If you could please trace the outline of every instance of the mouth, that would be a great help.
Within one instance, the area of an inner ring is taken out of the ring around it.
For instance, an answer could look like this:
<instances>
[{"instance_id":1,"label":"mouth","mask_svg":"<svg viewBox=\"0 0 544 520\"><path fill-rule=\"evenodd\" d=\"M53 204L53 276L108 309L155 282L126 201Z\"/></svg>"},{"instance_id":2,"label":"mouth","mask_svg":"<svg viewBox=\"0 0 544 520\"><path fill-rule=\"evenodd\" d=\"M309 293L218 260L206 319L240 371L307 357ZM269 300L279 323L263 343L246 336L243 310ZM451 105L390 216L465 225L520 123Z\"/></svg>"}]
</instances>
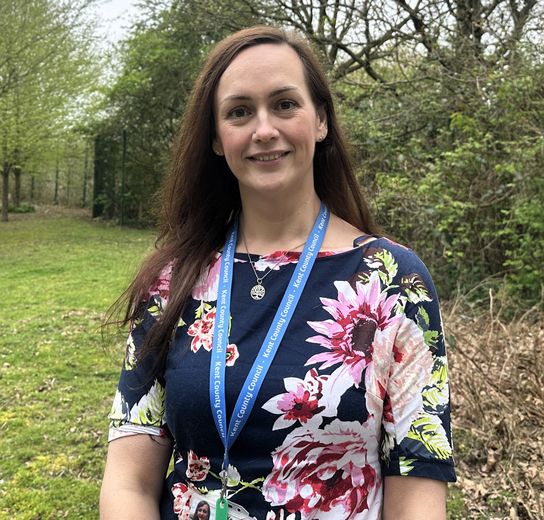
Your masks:
<instances>
[{"instance_id":1,"label":"mouth","mask_svg":"<svg viewBox=\"0 0 544 520\"><path fill-rule=\"evenodd\" d=\"M272 162L282 158L286 156L289 152L284 151L280 152L272 152L255 154L248 157L250 160L258 162Z\"/></svg>"}]
</instances>

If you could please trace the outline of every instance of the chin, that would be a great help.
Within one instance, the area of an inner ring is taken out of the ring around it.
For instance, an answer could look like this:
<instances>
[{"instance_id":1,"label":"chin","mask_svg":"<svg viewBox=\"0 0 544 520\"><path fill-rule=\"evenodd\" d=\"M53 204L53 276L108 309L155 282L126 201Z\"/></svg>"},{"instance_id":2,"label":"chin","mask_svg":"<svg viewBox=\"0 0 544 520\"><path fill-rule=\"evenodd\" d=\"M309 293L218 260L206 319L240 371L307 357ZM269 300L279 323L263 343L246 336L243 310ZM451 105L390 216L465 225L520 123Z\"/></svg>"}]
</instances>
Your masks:
<instances>
[{"instance_id":1,"label":"chin","mask_svg":"<svg viewBox=\"0 0 544 520\"><path fill-rule=\"evenodd\" d=\"M313 191L313 177L309 179L302 175L280 174L273 174L266 177L256 178L252 184L251 189L257 191L262 191L263 193L282 192L288 192L291 194L295 192L300 192Z\"/></svg>"},{"instance_id":2,"label":"chin","mask_svg":"<svg viewBox=\"0 0 544 520\"><path fill-rule=\"evenodd\" d=\"M267 179L260 179L257 181L250 184L241 185L241 190L248 194L269 194L271 195L276 193L279 194L283 193L291 187L292 183L288 182L284 179L278 178L274 179L271 178Z\"/></svg>"}]
</instances>

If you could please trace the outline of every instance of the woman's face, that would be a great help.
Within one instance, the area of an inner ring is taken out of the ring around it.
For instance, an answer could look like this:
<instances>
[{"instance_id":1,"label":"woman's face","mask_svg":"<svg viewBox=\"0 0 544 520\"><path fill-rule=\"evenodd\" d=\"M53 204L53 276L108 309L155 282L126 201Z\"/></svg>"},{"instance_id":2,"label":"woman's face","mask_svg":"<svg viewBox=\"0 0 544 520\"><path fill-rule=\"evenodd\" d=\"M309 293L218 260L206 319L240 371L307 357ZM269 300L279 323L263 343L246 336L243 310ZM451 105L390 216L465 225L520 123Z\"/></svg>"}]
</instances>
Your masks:
<instances>
[{"instance_id":1,"label":"woman's face","mask_svg":"<svg viewBox=\"0 0 544 520\"><path fill-rule=\"evenodd\" d=\"M196 513L196 518L199 520L208 520L209 518L209 506L205 504L204 504L197 508Z\"/></svg>"},{"instance_id":2,"label":"woman's face","mask_svg":"<svg viewBox=\"0 0 544 520\"><path fill-rule=\"evenodd\" d=\"M214 149L224 156L231 170L238 180L242 196L258 193L280 193L286 190L313 193L313 159L316 141L326 134L326 121L323 111L317 109L313 102L305 79L303 64L295 51L287 44L261 44L243 50L231 63L221 77L215 95L214 107L216 131Z\"/></svg>"}]
</instances>

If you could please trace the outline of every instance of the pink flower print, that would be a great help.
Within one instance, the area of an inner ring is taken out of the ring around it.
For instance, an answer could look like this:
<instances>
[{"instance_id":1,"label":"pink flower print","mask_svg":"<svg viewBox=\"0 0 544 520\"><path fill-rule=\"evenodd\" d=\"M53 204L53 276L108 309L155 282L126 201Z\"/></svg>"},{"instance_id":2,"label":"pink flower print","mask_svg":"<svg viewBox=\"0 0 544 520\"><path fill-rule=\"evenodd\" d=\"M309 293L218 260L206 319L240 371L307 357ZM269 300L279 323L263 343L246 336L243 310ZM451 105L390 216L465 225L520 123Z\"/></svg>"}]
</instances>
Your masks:
<instances>
[{"instance_id":1,"label":"pink flower print","mask_svg":"<svg viewBox=\"0 0 544 520\"><path fill-rule=\"evenodd\" d=\"M296 252L279 250L260 258L254 265L256 271L267 271L268 269L277 270L282 266L292 263L298 263L302 252ZM334 255L334 250L329 252L318 252L318 258Z\"/></svg>"},{"instance_id":2,"label":"pink flower print","mask_svg":"<svg viewBox=\"0 0 544 520\"><path fill-rule=\"evenodd\" d=\"M174 497L173 506L173 510L178 516L178 520L190 520L190 508L192 496L192 490L188 488L185 484L181 483L177 483L172 486L171 491Z\"/></svg>"},{"instance_id":3,"label":"pink flower print","mask_svg":"<svg viewBox=\"0 0 544 520\"><path fill-rule=\"evenodd\" d=\"M195 300L199 300L209 302L217 300L219 276L220 272L220 260L221 256L218 254L211 262L204 272L202 272L192 290L192 296Z\"/></svg>"},{"instance_id":4,"label":"pink flower print","mask_svg":"<svg viewBox=\"0 0 544 520\"><path fill-rule=\"evenodd\" d=\"M312 356L306 364L322 363L320 368L324 369L339 363L346 365L355 385L359 385L361 381L363 370L371 363L375 346L382 341L381 336L389 337L392 329L396 328L398 317L391 314L398 299L398 295L387 296L387 291L382 291L378 272L373 272L366 283L357 281L354 288L347 282L340 281L334 282L338 292L338 300L325 298L320 299L325 309L333 318L324 321L307 323L320 334L309 338L307 342L318 343L329 351Z\"/></svg>"},{"instance_id":5,"label":"pink flower print","mask_svg":"<svg viewBox=\"0 0 544 520\"><path fill-rule=\"evenodd\" d=\"M274 506L283 505L290 512L300 511L302 520L318 517L322 519L355 519L357 514L369 508L368 497L378 486L377 472L368 461L364 426L357 422L343 422L337 419L322 429L310 431L306 428L299 428L287 435L283 444L272 453L273 461L273 469L263 484L263 495Z\"/></svg>"},{"instance_id":6,"label":"pink flower print","mask_svg":"<svg viewBox=\"0 0 544 520\"><path fill-rule=\"evenodd\" d=\"M273 430L285 428L289 427L298 421L304 425L315 416L324 410L325 406L320 405L319 401L323 394L323 385L329 376L318 376L317 370L313 368L306 373L304 380L293 377L284 378L284 384L287 392L273 397L263 405L263 409L275 414L280 414L280 416L275 422L273 426Z\"/></svg>"},{"instance_id":7,"label":"pink flower print","mask_svg":"<svg viewBox=\"0 0 544 520\"><path fill-rule=\"evenodd\" d=\"M406 436L412 423L423 409L423 388L430 382L433 364L433 356L425 342L422 330L411 319L404 317L395 339L393 351L394 355L394 361L391 365L387 391L390 401L390 405L395 424L396 439L399 444Z\"/></svg>"},{"instance_id":8,"label":"pink flower print","mask_svg":"<svg viewBox=\"0 0 544 520\"><path fill-rule=\"evenodd\" d=\"M149 296L158 296L163 299L168 299L169 294L169 290L172 274L173 266L173 262L169 262L163 269L160 274L158 279L149 291Z\"/></svg>"},{"instance_id":9,"label":"pink flower print","mask_svg":"<svg viewBox=\"0 0 544 520\"><path fill-rule=\"evenodd\" d=\"M210 463L208 457L198 457L191 449L188 453L187 466L186 475L188 479L195 481L202 481L206 479L208 472L210 468Z\"/></svg>"},{"instance_id":10,"label":"pink flower print","mask_svg":"<svg viewBox=\"0 0 544 520\"><path fill-rule=\"evenodd\" d=\"M194 321L194 322L187 330L188 335L193 337L191 344L191 348L192 352L197 352L202 346L206 351L211 351L212 347L214 321L216 312L216 308L214 307L208 310L204 309L202 311L202 317Z\"/></svg>"},{"instance_id":11,"label":"pink flower print","mask_svg":"<svg viewBox=\"0 0 544 520\"><path fill-rule=\"evenodd\" d=\"M282 266L291 263L297 263L300 256L300 252L295 252L283 251L279 250L281 251L276 251L268 255L261 257L254 265L256 271L267 271L268 269L277 270Z\"/></svg>"},{"instance_id":12,"label":"pink flower print","mask_svg":"<svg viewBox=\"0 0 544 520\"><path fill-rule=\"evenodd\" d=\"M385 422L394 423L394 420L392 411L391 402L389 396L386 394L384 398L383 405L383 421Z\"/></svg>"},{"instance_id":13,"label":"pink flower print","mask_svg":"<svg viewBox=\"0 0 544 520\"><path fill-rule=\"evenodd\" d=\"M235 362L238 358L239 357L239 353L236 345L234 344L229 344L228 346L227 344L226 361L226 366L233 366Z\"/></svg>"}]
</instances>

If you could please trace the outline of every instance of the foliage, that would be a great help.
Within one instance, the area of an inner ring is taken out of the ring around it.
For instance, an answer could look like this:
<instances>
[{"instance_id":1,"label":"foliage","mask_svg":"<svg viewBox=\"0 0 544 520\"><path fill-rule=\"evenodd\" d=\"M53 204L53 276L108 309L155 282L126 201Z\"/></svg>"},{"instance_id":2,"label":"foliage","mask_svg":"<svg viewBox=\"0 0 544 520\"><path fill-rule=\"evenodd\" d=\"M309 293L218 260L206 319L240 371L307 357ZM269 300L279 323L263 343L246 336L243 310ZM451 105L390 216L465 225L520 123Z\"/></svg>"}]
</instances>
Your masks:
<instances>
[{"instance_id":1,"label":"foliage","mask_svg":"<svg viewBox=\"0 0 544 520\"><path fill-rule=\"evenodd\" d=\"M124 354L124 338L99 335L103 313L129 281L129 275L153 240L151 232L127 229L58 214L59 208L48 208L48 214L18 215L1 230L0 258L6 277L4 292L10 310L0 316L0 378L3 390L0 400L0 450L3 455L0 473L0 518L19 520L61 518L96 519L98 492L105 459L107 418ZM460 481L449 489L448 508L450 520L505 518L540 518L543 513L540 497L544 488L538 465L539 434L544 426L540 401L543 369L542 332L537 321L527 319L509 325L501 322L501 311L492 307L488 315L478 315L474 309L453 301L445 307L446 336L448 340L453 395L454 443Z\"/></svg>"},{"instance_id":2,"label":"foliage","mask_svg":"<svg viewBox=\"0 0 544 520\"><path fill-rule=\"evenodd\" d=\"M427 64L427 72L433 79L419 79L420 67L414 69L404 85L397 85L394 93L384 91L385 87L377 87L352 80L339 86L341 106L355 138L354 148L359 151L361 182L374 203L380 222L399 239L419 252L430 267L444 297L452 297L457 291L476 286L485 279L507 280L501 295L505 298L515 297L516 305L529 306L539 301L542 283L541 266L544 261L543 205L544 195L541 172L544 165L542 129L544 67L519 59L514 65L505 64L501 69L480 70L477 77L471 68L457 75L455 84L434 64ZM474 298L486 298L487 287L473 293Z\"/></svg>"},{"instance_id":3,"label":"foliage","mask_svg":"<svg viewBox=\"0 0 544 520\"><path fill-rule=\"evenodd\" d=\"M35 207L29 204L22 204L18 206L9 206L8 210L10 214L11 213L33 213L36 211Z\"/></svg>"},{"instance_id":4,"label":"foliage","mask_svg":"<svg viewBox=\"0 0 544 520\"><path fill-rule=\"evenodd\" d=\"M112 113L98 131L96 163L97 208L110 217L142 221L151 218L149 194L156 189L167 165L168 150L194 74L209 45L225 33L256 22L272 22L299 29L313 42L327 64L359 167L361 183L386 231L418 251L431 269L443 298L486 281L495 286L506 280L501 297L515 298L516 306L530 306L540 298L542 279L539 269L544 260L542 165L543 91L544 67L538 58L541 42L532 35L544 18L543 9L530 1L508 4L503 0L489 4L473 1L474 13L463 10L464 2L444 3L428 0L413 8L401 0L390 1L391 15L384 18L373 1L324 5L308 0L294 4L244 0L218 3L187 1L144 2L148 11L147 22L136 25L124 48L123 71L111 91ZM486 299L487 289L473 292L474 298ZM123 134L127 143L123 163Z\"/></svg>"},{"instance_id":5,"label":"foliage","mask_svg":"<svg viewBox=\"0 0 544 520\"><path fill-rule=\"evenodd\" d=\"M109 94L109 115L97 128L95 163L95 200L100 197L94 213L134 222L150 221L153 216L153 209L150 197L157 189L167 167L169 148L179 123L183 108L207 42L205 37L197 29L189 6L182 2L173 2L171 6L158 11L152 2L147 2L147 12L141 17L146 21L136 23L130 36L121 49L122 70Z\"/></svg>"},{"instance_id":6,"label":"foliage","mask_svg":"<svg viewBox=\"0 0 544 520\"><path fill-rule=\"evenodd\" d=\"M93 87L98 68L92 63L91 23L86 17L87 11L93 0L65 0L58 2L47 0L37 0L30 2L7 0L2 2L2 16L0 20L0 117L2 124L0 131L0 161L2 165L3 187L3 219L7 221L7 209L9 198L9 178L13 173L15 184L11 191L14 204L19 205L22 195L22 182L27 173L31 173L34 179L45 177L47 166L56 165L55 186L55 199L58 203L60 150L68 139L74 124L74 119L81 114L87 95Z\"/></svg>"},{"instance_id":7,"label":"foliage","mask_svg":"<svg viewBox=\"0 0 544 520\"><path fill-rule=\"evenodd\" d=\"M445 332L448 338L453 410L454 440L459 479L453 488L454 495L450 501L450 512L453 518L483 520L504 518L539 519L544 517L544 479L540 462L542 454L541 433L544 427L544 414L542 408L542 395L544 362L542 318L542 305L515 322L506 323L503 317L506 311L493 298L487 312L477 311L460 298L444 307ZM463 514L454 513L461 498L468 510Z\"/></svg>"}]
</instances>

